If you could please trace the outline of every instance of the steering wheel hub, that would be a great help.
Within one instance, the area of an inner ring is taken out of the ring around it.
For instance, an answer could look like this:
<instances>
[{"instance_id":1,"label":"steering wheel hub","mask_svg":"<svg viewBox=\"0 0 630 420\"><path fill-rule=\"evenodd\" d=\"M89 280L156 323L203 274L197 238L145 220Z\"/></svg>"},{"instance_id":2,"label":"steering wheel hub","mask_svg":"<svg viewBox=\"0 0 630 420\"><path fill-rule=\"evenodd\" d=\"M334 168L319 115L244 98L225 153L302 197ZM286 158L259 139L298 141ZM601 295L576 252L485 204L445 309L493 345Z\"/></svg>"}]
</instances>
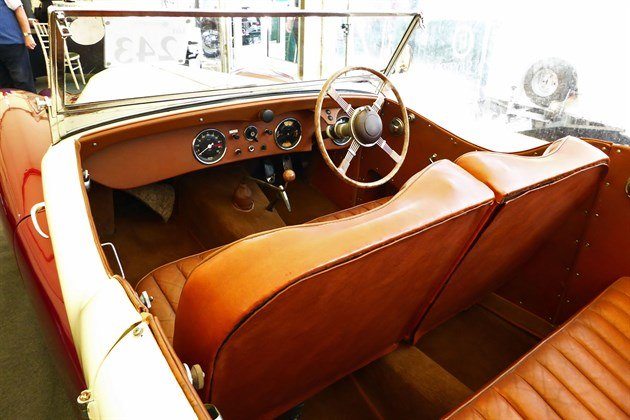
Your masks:
<instances>
[{"instance_id":1,"label":"steering wheel hub","mask_svg":"<svg viewBox=\"0 0 630 420\"><path fill-rule=\"evenodd\" d=\"M351 130L354 137L358 143L365 147L370 147L374 146L382 135L383 127L381 118L377 112L373 110L368 106L365 106L357 109L350 120Z\"/></svg>"}]
</instances>

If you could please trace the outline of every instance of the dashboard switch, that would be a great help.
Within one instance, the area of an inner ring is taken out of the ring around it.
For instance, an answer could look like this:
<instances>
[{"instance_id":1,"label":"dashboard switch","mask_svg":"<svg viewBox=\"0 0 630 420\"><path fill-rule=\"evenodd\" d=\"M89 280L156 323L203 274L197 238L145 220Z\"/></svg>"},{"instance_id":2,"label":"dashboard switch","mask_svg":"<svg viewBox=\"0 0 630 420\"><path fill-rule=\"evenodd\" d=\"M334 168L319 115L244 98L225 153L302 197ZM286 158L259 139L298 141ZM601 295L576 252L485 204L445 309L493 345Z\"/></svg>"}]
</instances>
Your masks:
<instances>
[{"instance_id":1,"label":"dashboard switch","mask_svg":"<svg viewBox=\"0 0 630 420\"><path fill-rule=\"evenodd\" d=\"M239 134L238 129L232 129L234 130L229 130L229 135L235 140L240 138Z\"/></svg>"},{"instance_id":2,"label":"dashboard switch","mask_svg":"<svg viewBox=\"0 0 630 420\"><path fill-rule=\"evenodd\" d=\"M237 155L240 155L242 152L243 151L239 148L238 147L235 151L236 156Z\"/></svg>"},{"instance_id":3,"label":"dashboard switch","mask_svg":"<svg viewBox=\"0 0 630 420\"><path fill-rule=\"evenodd\" d=\"M255 148L253 145L249 145L251 146L248 146L248 151L250 152L254 152Z\"/></svg>"}]
</instances>

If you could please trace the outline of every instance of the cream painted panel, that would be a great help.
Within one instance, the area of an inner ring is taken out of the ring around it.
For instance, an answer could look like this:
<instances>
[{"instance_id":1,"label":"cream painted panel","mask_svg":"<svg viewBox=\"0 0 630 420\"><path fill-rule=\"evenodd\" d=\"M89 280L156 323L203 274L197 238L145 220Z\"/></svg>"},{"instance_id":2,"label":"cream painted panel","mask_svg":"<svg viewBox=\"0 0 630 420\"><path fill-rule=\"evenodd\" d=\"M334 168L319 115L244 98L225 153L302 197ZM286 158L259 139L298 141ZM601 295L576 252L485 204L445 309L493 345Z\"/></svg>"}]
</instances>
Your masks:
<instances>
[{"instance_id":1,"label":"cream painted panel","mask_svg":"<svg viewBox=\"0 0 630 420\"><path fill-rule=\"evenodd\" d=\"M47 219L57 268L65 305L75 345L88 383L102 362L105 354L111 349L129 327L141 321L141 317L129 300L121 286L108 276L97 247L88 215L83 192L83 183L80 177L78 158L73 141L65 141L51 147L44 157L42 164L42 175Z\"/></svg>"},{"instance_id":2,"label":"cream painted panel","mask_svg":"<svg viewBox=\"0 0 630 420\"><path fill-rule=\"evenodd\" d=\"M146 418L185 419L197 418L158 347L155 339L146 323L141 323L142 335L136 335L132 330L113 348L101 367L92 386L92 394L94 401L87 406L91 419Z\"/></svg>"},{"instance_id":3,"label":"cream painted panel","mask_svg":"<svg viewBox=\"0 0 630 420\"><path fill-rule=\"evenodd\" d=\"M80 175L78 156L73 139L68 139L51 147L46 154L42 163L43 182L47 219L63 296L74 341L84 372L85 378L94 400L88 407L93 418L195 418L193 410L176 380L155 339L145 324L141 324L145 331L140 337L132 333L134 327L142 322L142 318L134 307L120 284L109 276L104 266L90 221L84 195L84 186Z\"/></svg>"}]
</instances>

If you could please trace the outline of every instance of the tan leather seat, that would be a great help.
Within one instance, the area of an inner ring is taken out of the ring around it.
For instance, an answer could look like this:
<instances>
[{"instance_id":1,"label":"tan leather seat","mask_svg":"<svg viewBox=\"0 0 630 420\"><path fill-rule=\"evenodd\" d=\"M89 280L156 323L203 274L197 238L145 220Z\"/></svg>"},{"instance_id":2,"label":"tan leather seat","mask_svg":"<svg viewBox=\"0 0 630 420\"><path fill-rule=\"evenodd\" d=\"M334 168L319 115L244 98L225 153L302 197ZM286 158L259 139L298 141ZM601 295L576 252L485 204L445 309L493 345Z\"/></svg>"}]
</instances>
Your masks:
<instances>
[{"instance_id":1,"label":"tan leather seat","mask_svg":"<svg viewBox=\"0 0 630 420\"><path fill-rule=\"evenodd\" d=\"M566 219L573 212L584 207L594 195L607 169L608 157L598 149L579 139L572 137L567 137L551 144L541 157L532 157L490 152L474 152L466 154L457 159L456 163L494 190L496 204L491 218L472 247L454 272L420 324L416 338L478 301L488 293L497 289L509 278L509 273L525 262Z\"/></svg>"},{"instance_id":2,"label":"tan leather seat","mask_svg":"<svg viewBox=\"0 0 630 420\"><path fill-rule=\"evenodd\" d=\"M135 289L140 292L146 291L153 300L151 311L153 315L157 316L168 339L172 344L175 319L181 292L192 270L206 258L221 248L219 247L166 264L155 269L140 280ZM348 217L357 215L373 209L389 201L392 197L385 197L314 219L307 223L317 223L325 221L339 220Z\"/></svg>"},{"instance_id":3,"label":"tan leather seat","mask_svg":"<svg viewBox=\"0 0 630 420\"><path fill-rule=\"evenodd\" d=\"M462 406L449 415L451 419L469 418L490 419L528 418L544 419L551 418L583 418L618 419L630 417L630 277L624 277L615 283L571 320Z\"/></svg>"},{"instance_id":4,"label":"tan leather seat","mask_svg":"<svg viewBox=\"0 0 630 420\"><path fill-rule=\"evenodd\" d=\"M203 400L216 404L226 418L269 417L280 414L349 373L390 352L411 335L430 299L444 280L488 213L493 200L493 192L451 161L439 161L417 174L387 203L363 213L337 220L287 227L247 237L220 249L195 268L184 285L176 312L173 346L184 363L201 365L205 373L205 386L201 393Z\"/></svg>"}]
</instances>

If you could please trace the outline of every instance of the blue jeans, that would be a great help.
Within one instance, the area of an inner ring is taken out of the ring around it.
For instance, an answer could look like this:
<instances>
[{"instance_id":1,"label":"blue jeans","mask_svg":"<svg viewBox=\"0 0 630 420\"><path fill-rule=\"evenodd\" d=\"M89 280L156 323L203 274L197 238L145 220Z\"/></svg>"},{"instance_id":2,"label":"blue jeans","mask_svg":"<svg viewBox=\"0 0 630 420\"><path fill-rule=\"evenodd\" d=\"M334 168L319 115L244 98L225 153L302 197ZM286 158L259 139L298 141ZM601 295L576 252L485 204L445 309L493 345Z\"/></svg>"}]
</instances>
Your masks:
<instances>
[{"instance_id":1,"label":"blue jeans","mask_svg":"<svg viewBox=\"0 0 630 420\"><path fill-rule=\"evenodd\" d=\"M32 71L30 63L28 50L24 44L0 44L0 88L13 88L32 92L36 94Z\"/></svg>"}]
</instances>

